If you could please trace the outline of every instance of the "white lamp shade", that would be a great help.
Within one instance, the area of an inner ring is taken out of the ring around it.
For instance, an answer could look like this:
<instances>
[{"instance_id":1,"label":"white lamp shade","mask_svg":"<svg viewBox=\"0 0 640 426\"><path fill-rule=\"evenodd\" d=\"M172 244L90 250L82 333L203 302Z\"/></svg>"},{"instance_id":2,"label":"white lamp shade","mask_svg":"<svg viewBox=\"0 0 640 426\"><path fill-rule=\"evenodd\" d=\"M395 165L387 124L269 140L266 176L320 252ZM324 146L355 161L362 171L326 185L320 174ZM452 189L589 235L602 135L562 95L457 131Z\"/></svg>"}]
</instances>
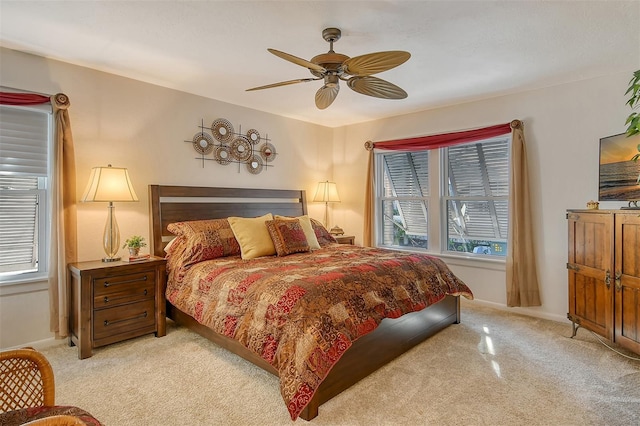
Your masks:
<instances>
[{"instance_id":1,"label":"white lamp shade","mask_svg":"<svg viewBox=\"0 0 640 426\"><path fill-rule=\"evenodd\" d=\"M319 182L316 192L313 198L313 202L340 202L340 200L337 189L336 183L334 182L324 181L326 182Z\"/></svg>"},{"instance_id":2,"label":"white lamp shade","mask_svg":"<svg viewBox=\"0 0 640 426\"><path fill-rule=\"evenodd\" d=\"M120 168L108 166L109 167L96 167L92 168L89 182L81 199L84 202L118 202L139 201L130 180L127 168Z\"/></svg>"}]
</instances>

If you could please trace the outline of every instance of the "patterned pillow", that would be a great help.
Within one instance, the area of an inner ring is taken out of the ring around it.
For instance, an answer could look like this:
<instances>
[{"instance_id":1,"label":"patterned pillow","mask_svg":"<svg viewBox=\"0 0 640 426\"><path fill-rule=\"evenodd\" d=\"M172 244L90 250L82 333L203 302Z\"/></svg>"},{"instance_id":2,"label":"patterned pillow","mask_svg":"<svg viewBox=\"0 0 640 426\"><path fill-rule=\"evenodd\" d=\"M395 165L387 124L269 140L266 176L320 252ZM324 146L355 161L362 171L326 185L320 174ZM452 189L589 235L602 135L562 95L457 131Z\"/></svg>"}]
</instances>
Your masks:
<instances>
[{"instance_id":1,"label":"patterned pillow","mask_svg":"<svg viewBox=\"0 0 640 426\"><path fill-rule=\"evenodd\" d=\"M296 253L310 251L310 247L303 229L298 219L276 219L265 222L278 256L284 256Z\"/></svg>"},{"instance_id":2,"label":"patterned pillow","mask_svg":"<svg viewBox=\"0 0 640 426\"><path fill-rule=\"evenodd\" d=\"M168 225L167 230L181 238L192 257L191 264L201 261L208 260L220 257L240 254L240 247L234 235L230 225L227 219L214 219L210 220L205 220L173 223ZM176 250L172 247L169 253L172 253Z\"/></svg>"},{"instance_id":3,"label":"patterned pillow","mask_svg":"<svg viewBox=\"0 0 640 426\"><path fill-rule=\"evenodd\" d=\"M319 244L322 247L332 243L338 243L335 239L326 229L323 224L315 219L311 218L311 223Z\"/></svg>"},{"instance_id":4,"label":"patterned pillow","mask_svg":"<svg viewBox=\"0 0 640 426\"><path fill-rule=\"evenodd\" d=\"M284 219L288 220L297 219L299 220L306 237L311 250L321 249L311 223L310 216L306 215L295 217L282 216L278 215L274 215L274 219Z\"/></svg>"}]
</instances>

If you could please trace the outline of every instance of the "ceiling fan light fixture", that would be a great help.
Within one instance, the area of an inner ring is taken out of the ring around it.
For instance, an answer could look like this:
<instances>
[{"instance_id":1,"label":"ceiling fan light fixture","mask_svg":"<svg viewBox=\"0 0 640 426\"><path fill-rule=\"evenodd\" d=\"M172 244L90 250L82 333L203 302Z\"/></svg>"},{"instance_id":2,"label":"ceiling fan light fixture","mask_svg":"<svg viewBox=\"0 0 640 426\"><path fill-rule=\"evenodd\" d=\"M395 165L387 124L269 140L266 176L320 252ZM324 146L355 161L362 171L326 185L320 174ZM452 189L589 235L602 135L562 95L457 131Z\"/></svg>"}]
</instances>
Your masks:
<instances>
[{"instance_id":1,"label":"ceiling fan light fixture","mask_svg":"<svg viewBox=\"0 0 640 426\"><path fill-rule=\"evenodd\" d=\"M339 82L339 79L337 75L333 74L329 75L326 75L324 78L325 83L325 87L334 87L338 86Z\"/></svg>"}]
</instances>

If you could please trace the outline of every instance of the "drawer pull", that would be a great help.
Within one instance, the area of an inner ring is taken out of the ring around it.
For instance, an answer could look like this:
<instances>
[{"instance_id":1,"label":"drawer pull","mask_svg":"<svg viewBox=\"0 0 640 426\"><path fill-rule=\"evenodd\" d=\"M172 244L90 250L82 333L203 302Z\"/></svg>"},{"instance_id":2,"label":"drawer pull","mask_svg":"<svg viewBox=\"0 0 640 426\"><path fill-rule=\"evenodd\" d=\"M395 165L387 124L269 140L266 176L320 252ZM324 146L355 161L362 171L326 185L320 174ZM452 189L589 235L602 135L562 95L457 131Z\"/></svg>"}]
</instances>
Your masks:
<instances>
[{"instance_id":1,"label":"drawer pull","mask_svg":"<svg viewBox=\"0 0 640 426\"><path fill-rule=\"evenodd\" d=\"M130 295L125 295L127 296L114 297L110 298L107 296L104 297L104 303L107 304L107 303L122 299L127 299L131 297ZM148 294L148 290L146 289L144 289L143 294L145 296L149 295Z\"/></svg>"},{"instance_id":2,"label":"drawer pull","mask_svg":"<svg viewBox=\"0 0 640 426\"><path fill-rule=\"evenodd\" d=\"M122 322L127 321L133 320L141 318L146 318L148 314L147 315L147 311L146 311L141 314L133 317L121 319L119 320L110 321L108 320L104 320L104 326L108 326L114 324Z\"/></svg>"},{"instance_id":3,"label":"drawer pull","mask_svg":"<svg viewBox=\"0 0 640 426\"><path fill-rule=\"evenodd\" d=\"M110 285L124 284L141 281L147 281L147 277L146 274L143 278L139 278L135 279L122 281L112 282L104 281L104 288L112 286Z\"/></svg>"}]
</instances>

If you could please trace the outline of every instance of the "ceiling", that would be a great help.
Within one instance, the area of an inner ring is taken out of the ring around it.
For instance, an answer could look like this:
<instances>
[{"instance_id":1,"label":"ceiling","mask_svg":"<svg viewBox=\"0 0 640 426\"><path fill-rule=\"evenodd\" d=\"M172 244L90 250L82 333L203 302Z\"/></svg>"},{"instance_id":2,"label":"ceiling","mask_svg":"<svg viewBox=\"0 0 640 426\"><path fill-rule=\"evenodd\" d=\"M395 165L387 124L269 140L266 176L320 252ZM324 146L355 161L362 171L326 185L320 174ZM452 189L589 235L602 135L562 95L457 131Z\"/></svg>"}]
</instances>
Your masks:
<instances>
[{"instance_id":1,"label":"ceiling","mask_svg":"<svg viewBox=\"0 0 640 426\"><path fill-rule=\"evenodd\" d=\"M640 1L322 1L58 1L0 0L0 45L7 47L287 117L333 127L601 76L640 68ZM307 69L269 54L269 47L306 59L330 50L320 33L329 26L342 29L342 38L334 44L334 51L352 56L387 50L407 50L413 55L407 63L377 76L400 86L410 95L404 100L379 99L352 92L343 81L337 100L326 110L316 109L313 97L323 82L315 81L250 92L245 89L288 80L313 77Z\"/></svg>"}]
</instances>

